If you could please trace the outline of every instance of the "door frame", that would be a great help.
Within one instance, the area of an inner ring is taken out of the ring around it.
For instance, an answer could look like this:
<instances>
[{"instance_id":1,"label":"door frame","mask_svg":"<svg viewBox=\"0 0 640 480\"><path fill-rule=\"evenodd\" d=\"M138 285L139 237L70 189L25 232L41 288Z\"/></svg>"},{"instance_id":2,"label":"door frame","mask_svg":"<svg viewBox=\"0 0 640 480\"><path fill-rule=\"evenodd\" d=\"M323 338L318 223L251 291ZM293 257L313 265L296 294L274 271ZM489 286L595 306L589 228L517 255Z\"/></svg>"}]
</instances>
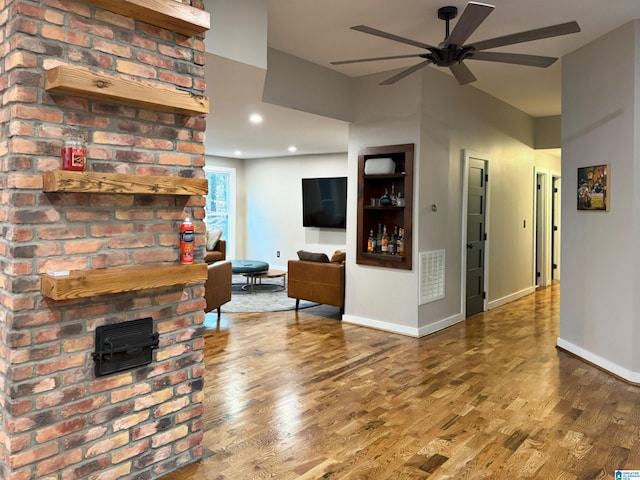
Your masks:
<instances>
[{"instance_id":1,"label":"door frame","mask_svg":"<svg viewBox=\"0 0 640 480\"><path fill-rule=\"evenodd\" d=\"M533 274L532 285L535 287L547 287L550 283L550 219L549 186L550 179L548 170L534 167L533 182L534 180L533 218L535 219L533 231L533 241L534 245L533 252ZM538 194L538 184L540 184L540 194ZM538 271L541 275L538 277Z\"/></svg>"},{"instance_id":2,"label":"door frame","mask_svg":"<svg viewBox=\"0 0 640 480\"><path fill-rule=\"evenodd\" d=\"M562 221L561 216L561 204L562 182L561 172L553 170L551 172L551 179L552 179L550 195L552 196L551 201L552 214L551 221L551 235L556 237L554 243L552 238L551 246L552 244L552 261L551 282L560 281L561 273L560 264L561 266L561 225ZM553 191L555 187L558 191L557 192ZM555 262L556 268L552 267ZM557 227L557 231L553 230ZM555 212L552 211L555 207Z\"/></svg>"},{"instance_id":3,"label":"door frame","mask_svg":"<svg viewBox=\"0 0 640 480\"><path fill-rule=\"evenodd\" d=\"M469 160L472 158L485 162L485 172L488 176L490 159L488 154L481 153L466 149L462 149L462 195L461 199L462 211L462 224L461 229L462 233L460 250L461 266L461 271L460 275L461 283L461 289L460 310L462 315L466 319L467 247L467 236L468 190ZM486 294L483 300L483 311L488 311L489 289L489 272L488 268L489 262L489 255L491 236L489 232L490 227L490 181L485 181L485 232L486 236L483 262L484 290Z\"/></svg>"},{"instance_id":4,"label":"door frame","mask_svg":"<svg viewBox=\"0 0 640 480\"><path fill-rule=\"evenodd\" d=\"M554 274L551 263L551 249L553 230L551 209L553 204L552 199L553 191L553 179L561 178L560 172L548 169L534 167L533 178L533 218L535 219L533 231L533 272L532 285L535 287L545 287L551 285ZM541 197L540 206L538 206L537 186L539 177L541 180ZM540 261L540 278L537 277L538 265L538 261ZM540 222L536 221L540 212ZM542 211L538 212L539 207ZM540 242L535 241L539 238Z\"/></svg>"}]
</instances>

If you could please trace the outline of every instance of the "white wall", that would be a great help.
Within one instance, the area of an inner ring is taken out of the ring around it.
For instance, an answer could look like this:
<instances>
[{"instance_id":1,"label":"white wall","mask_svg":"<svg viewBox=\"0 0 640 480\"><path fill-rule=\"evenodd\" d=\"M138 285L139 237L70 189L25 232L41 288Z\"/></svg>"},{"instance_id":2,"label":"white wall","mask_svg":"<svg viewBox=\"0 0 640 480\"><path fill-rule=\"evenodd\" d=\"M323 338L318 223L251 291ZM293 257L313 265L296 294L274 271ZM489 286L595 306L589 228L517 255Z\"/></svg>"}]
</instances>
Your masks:
<instances>
[{"instance_id":1,"label":"white wall","mask_svg":"<svg viewBox=\"0 0 640 480\"><path fill-rule=\"evenodd\" d=\"M297 251L301 249L310 251L326 253L330 257L336 250L346 248L346 230L309 228L302 226L302 201L301 178L310 177L347 176L347 153L323 155L295 156L247 160L244 164L244 181L243 188L246 198L246 246L243 257L268 262L273 268L286 269L288 259L297 259ZM350 179L347 186L350 192L354 180ZM355 202L353 198L348 198L349 203ZM280 258L276 256L276 251L280 251Z\"/></svg>"},{"instance_id":2,"label":"white wall","mask_svg":"<svg viewBox=\"0 0 640 480\"><path fill-rule=\"evenodd\" d=\"M417 275L415 256L412 271L356 265L355 261L357 244L357 218L356 203L352 202L348 214L348 223L345 310L344 321L415 335L417 315ZM418 152L420 140L420 114L421 96L419 75L408 77L400 87L381 87L377 84L388 76L383 74L359 78L355 89L356 121L351 125L349 133L349 166L350 190L353 198L357 198L358 153L365 147L414 143Z\"/></svg>"},{"instance_id":3,"label":"white wall","mask_svg":"<svg viewBox=\"0 0 640 480\"><path fill-rule=\"evenodd\" d=\"M640 203L640 174L637 165L639 152L637 131L640 96L639 68L640 22L633 21L563 58L563 101L562 135L563 153L562 170L563 178L562 295L559 345L616 374L636 382L640 381L640 355L636 346L640 337L636 321L640 312L638 260L639 225L637 214ZM610 212L576 211L577 168L609 163ZM606 68L593 60L598 58L607 58Z\"/></svg>"},{"instance_id":4,"label":"white wall","mask_svg":"<svg viewBox=\"0 0 640 480\"><path fill-rule=\"evenodd\" d=\"M214 54L263 69L267 69L267 46L268 12L266 0L204 0L205 9L211 14L211 28L205 35L205 51Z\"/></svg>"}]
</instances>

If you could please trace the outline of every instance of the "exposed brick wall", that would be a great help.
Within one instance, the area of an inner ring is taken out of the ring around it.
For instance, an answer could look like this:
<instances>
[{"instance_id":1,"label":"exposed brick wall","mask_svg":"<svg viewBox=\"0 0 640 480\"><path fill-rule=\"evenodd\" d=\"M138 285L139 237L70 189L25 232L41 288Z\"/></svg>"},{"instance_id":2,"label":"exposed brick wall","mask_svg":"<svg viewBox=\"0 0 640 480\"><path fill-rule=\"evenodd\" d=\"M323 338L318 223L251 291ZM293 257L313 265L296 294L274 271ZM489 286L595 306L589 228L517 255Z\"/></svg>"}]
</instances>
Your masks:
<instances>
[{"instance_id":1,"label":"exposed brick wall","mask_svg":"<svg viewBox=\"0 0 640 480\"><path fill-rule=\"evenodd\" d=\"M178 262L178 224L186 216L196 219L197 243L202 244L203 197L192 197L110 194L42 193L42 172L61 168L60 150L64 132L75 128L84 134L88 145L87 169L93 171L203 178L205 116L190 117L45 92L45 71L64 62L180 86L204 95L204 45L202 37L190 38L76 1L58 0L0 0L0 165L0 478L14 480L156 478L202 456L203 319L203 285L181 286L57 302L40 295L40 273L53 269L83 270L115 266ZM92 356L96 326L151 316L160 335L160 348L154 352L154 363L145 367L96 378ZM203 9L200 0L194 0L191 5Z\"/></svg>"}]
</instances>

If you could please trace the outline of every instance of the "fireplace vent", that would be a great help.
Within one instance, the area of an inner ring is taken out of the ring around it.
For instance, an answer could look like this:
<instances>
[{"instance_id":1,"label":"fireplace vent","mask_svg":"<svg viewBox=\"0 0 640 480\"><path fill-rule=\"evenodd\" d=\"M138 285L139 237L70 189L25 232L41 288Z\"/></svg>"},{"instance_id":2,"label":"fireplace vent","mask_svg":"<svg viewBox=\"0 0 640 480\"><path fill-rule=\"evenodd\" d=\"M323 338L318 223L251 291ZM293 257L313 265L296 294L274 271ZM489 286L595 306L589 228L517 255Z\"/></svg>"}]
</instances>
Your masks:
<instances>
[{"instance_id":1,"label":"fireplace vent","mask_svg":"<svg viewBox=\"0 0 640 480\"><path fill-rule=\"evenodd\" d=\"M159 341L159 335L153 332L153 321L151 317L110 325L100 326L96 329L95 351L92 355L95 362L95 376L102 376L112 373L146 365L152 362L152 350L158 347Z\"/></svg>"}]
</instances>

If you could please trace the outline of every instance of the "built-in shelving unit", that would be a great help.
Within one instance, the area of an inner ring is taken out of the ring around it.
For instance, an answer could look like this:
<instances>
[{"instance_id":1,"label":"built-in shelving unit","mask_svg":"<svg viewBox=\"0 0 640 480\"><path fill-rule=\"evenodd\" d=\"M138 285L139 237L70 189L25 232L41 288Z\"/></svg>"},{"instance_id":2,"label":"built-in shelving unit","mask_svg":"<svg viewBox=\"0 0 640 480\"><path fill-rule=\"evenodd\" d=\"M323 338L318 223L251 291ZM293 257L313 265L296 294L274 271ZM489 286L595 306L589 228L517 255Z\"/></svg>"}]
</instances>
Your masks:
<instances>
[{"instance_id":1,"label":"built-in shelving unit","mask_svg":"<svg viewBox=\"0 0 640 480\"><path fill-rule=\"evenodd\" d=\"M203 96L169 87L161 83L142 80L134 80L120 75L103 72L98 72L85 67L74 65L60 65L47 70L45 88L48 92L62 94L79 96L129 105L161 111L186 115L201 115L209 112L209 99Z\"/></svg>"},{"instance_id":2,"label":"built-in shelving unit","mask_svg":"<svg viewBox=\"0 0 640 480\"><path fill-rule=\"evenodd\" d=\"M357 219L357 247L356 262L360 264L390 268L405 269L410 270L412 266L412 219L414 144L409 144L373 147L364 148L360 153L358 159L358 196ZM367 252L367 246L370 229L376 234L378 224L387 226L390 232L397 226L404 229L404 255L395 255ZM365 165L367 160L377 158L391 158L395 165L395 171L391 173L374 175L365 175ZM390 192L393 186L396 192L401 192L404 197L404 206L391 206L371 205L371 199L380 199L386 190Z\"/></svg>"},{"instance_id":3,"label":"built-in shelving unit","mask_svg":"<svg viewBox=\"0 0 640 480\"><path fill-rule=\"evenodd\" d=\"M188 195L206 195L208 191L208 181L204 179L198 179L178 177L158 176L143 176L122 174L58 170L43 173L43 192L106 193L143 194Z\"/></svg>"},{"instance_id":4,"label":"built-in shelving unit","mask_svg":"<svg viewBox=\"0 0 640 480\"><path fill-rule=\"evenodd\" d=\"M100 295L120 293L177 285L195 283L203 283L207 278L207 264L203 263L186 265L176 264L146 265L132 266L80 271L71 271L68 276L57 276L46 274L41 274L41 294L55 300L61 300L90 297Z\"/></svg>"},{"instance_id":5,"label":"built-in shelving unit","mask_svg":"<svg viewBox=\"0 0 640 480\"><path fill-rule=\"evenodd\" d=\"M193 36L204 32L210 29L210 16L208 12L178 2L174 0L87 0L88 2L106 10L163 28L180 33L186 36Z\"/></svg>"}]
</instances>

